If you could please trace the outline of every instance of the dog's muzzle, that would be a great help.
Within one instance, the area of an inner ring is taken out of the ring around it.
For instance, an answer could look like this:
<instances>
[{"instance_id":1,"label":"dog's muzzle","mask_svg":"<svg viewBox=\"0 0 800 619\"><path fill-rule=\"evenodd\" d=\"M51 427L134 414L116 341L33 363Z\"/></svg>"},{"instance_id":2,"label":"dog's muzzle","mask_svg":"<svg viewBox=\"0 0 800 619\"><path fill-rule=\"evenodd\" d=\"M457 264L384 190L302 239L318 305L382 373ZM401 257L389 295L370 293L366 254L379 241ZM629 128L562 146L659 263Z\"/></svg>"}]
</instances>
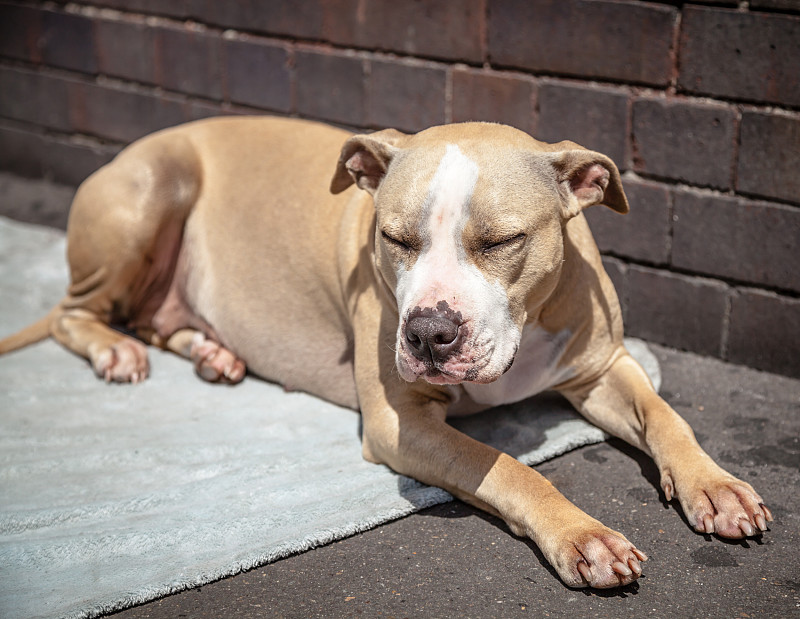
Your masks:
<instances>
[{"instance_id":1,"label":"dog's muzzle","mask_svg":"<svg viewBox=\"0 0 800 619\"><path fill-rule=\"evenodd\" d=\"M493 382L503 373L503 368L494 368L490 363L499 361L494 356L496 348L494 339L484 334L484 345L475 345L474 322L464 319L460 311L454 311L446 301L439 301L435 307L416 307L407 314L400 330L396 360L400 376L411 383L420 378L432 384L459 384L465 382Z\"/></svg>"}]
</instances>

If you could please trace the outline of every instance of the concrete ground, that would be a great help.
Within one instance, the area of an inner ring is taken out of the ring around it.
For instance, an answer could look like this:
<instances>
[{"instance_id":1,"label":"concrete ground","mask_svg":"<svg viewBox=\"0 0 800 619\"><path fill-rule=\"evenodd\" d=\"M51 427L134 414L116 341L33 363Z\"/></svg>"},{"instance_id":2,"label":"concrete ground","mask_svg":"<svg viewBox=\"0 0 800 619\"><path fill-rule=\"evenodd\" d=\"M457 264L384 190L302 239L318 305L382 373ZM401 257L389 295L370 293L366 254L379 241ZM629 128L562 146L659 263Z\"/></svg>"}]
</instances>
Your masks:
<instances>
[{"instance_id":1,"label":"concrete ground","mask_svg":"<svg viewBox=\"0 0 800 619\"><path fill-rule=\"evenodd\" d=\"M641 580L623 589L604 591L571 590L562 585L533 543L511 535L503 523L459 502L438 506L358 535L201 588L191 590L114 614L121 619L192 617L550 617L800 617L800 400L800 381L652 345L663 367L662 395L692 424L702 445L722 466L754 485L776 517L769 532L758 538L733 542L691 532L676 504L666 504L659 488L657 470L647 457L617 440L582 448L537 466L571 501L609 526L622 532L650 557ZM72 191L0 175L0 213L63 227L63 203Z\"/></svg>"}]
</instances>

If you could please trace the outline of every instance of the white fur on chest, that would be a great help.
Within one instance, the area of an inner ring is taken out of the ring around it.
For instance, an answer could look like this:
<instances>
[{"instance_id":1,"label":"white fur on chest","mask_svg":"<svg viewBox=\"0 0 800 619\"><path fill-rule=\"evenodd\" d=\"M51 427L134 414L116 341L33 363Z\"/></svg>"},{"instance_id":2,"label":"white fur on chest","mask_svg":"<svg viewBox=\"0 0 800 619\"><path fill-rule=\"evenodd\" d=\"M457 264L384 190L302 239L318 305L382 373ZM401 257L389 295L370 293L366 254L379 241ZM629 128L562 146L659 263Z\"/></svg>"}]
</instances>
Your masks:
<instances>
[{"instance_id":1,"label":"white fur on chest","mask_svg":"<svg viewBox=\"0 0 800 619\"><path fill-rule=\"evenodd\" d=\"M471 402L479 406L471 406L466 402L455 402L450 413L456 415L470 412L476 408L480 409L520 401L547 390L573 376L573 369L558 365L572 333L566 329L554 334L539 327L526 326L523 330L519 348L512 366L506 373L497 380L489 384L464 383L459 386Z\"/></svg>"}]
</instances>

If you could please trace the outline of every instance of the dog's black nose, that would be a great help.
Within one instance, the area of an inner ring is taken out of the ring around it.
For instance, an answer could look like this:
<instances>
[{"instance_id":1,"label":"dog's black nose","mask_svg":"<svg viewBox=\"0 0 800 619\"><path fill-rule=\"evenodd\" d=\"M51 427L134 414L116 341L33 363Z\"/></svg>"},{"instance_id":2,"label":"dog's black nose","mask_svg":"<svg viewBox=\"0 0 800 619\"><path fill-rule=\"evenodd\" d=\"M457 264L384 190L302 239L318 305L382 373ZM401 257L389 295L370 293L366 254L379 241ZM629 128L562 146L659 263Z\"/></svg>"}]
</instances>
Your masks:
<instances>
[{"instance_id":1,"label":"dog's black nose","mask_svg":"<svg viewBox=\"0 0 800 619\"><path fill-rule=\"evenodd\" d=\"M413 355L423 361L443 361L460 346L460 323L453 318L431 310L421 310L412 313L407 322L405 335L408 346Z\"/></svg>"}]
</instances>

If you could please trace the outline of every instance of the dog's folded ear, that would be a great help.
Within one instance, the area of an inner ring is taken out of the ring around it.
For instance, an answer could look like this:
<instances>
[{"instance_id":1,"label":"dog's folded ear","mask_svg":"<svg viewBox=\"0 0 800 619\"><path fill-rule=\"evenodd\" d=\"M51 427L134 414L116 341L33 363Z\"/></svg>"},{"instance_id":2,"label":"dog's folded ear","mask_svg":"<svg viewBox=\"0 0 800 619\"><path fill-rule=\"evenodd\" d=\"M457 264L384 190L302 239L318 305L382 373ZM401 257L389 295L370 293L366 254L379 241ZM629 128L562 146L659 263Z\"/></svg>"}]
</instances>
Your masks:
<instances>
[{"instance_id":1,"label":"dog's folded ear","mask_svg":"<svg viewBox=\"0 0 800 619\"><path fill-rule=\"evenodd\" d=\"M389 164L398 150L398 145L407 135L394 129L387 129L370 134L356 135L347 140L343 146L330 186L331 193L338 194L346 189L355 182L358 187L365 190L374 195L388 169Z\"/></svg>"},{"instance_id":2,"label":"dog's folded ear","mask_svg":"<svg viewBox=\"0 0 800 619\"><path fill-rule=\"evenodd\" d=\"M566 218L574 217L585 208L597 204L602 204L623 215L629 211L629 205L623 189L618 168L610 158L600 153L588 150L569 142L561 142L553 147L566 146L570 148L551 153L552 163L564 202L564 213Z\"/></svg>"}]
</instances>

